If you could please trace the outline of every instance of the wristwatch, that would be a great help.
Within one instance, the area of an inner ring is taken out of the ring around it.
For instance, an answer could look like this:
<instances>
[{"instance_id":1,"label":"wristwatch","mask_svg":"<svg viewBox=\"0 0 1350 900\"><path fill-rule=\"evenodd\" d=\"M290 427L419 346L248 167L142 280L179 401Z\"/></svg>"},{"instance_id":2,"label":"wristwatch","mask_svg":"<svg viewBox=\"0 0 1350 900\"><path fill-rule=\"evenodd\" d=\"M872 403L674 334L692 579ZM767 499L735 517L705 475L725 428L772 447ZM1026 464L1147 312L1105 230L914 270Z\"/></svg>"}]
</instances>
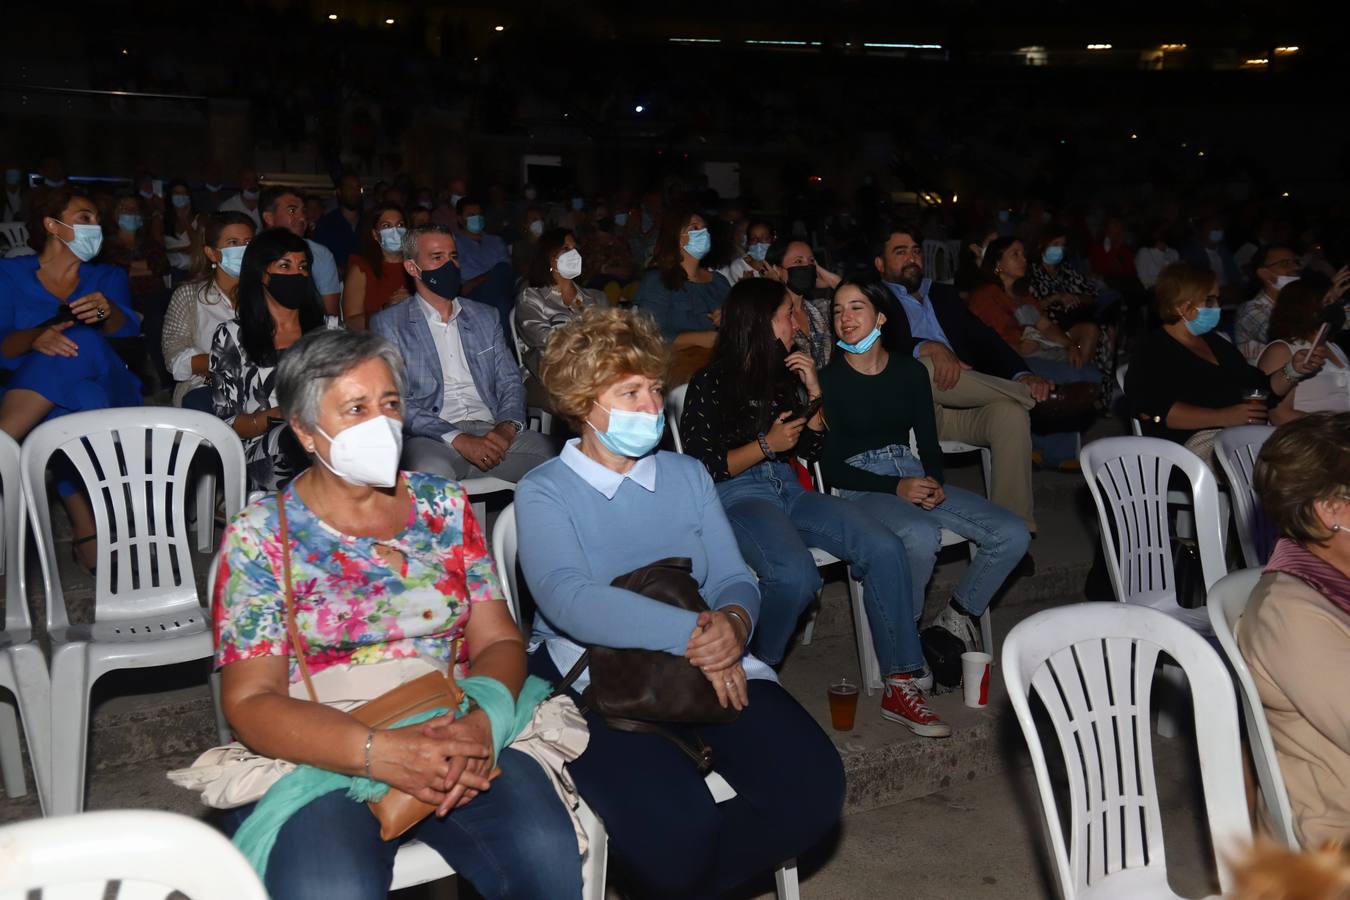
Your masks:
<instances>
[{"instance_id":1,"label":"wristwatch","mask_svg":"<svg viewBox=\"0 0 1350 900\"><path fill-rule=\"evenodd\" d=\"M773 461L777 461L778 457L776 453L771 449L767 441L766 433L760 432L757 437L760 448L766 460Z\"/></svg>"}]
</instances>

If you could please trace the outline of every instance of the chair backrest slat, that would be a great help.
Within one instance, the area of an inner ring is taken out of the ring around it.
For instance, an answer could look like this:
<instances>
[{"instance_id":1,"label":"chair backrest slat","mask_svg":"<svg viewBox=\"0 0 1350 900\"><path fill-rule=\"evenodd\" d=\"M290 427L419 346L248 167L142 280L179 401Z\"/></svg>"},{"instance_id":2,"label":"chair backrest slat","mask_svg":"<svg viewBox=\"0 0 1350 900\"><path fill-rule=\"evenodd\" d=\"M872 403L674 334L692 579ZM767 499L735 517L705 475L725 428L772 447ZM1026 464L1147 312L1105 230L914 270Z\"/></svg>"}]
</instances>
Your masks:
<instances>
[{"instance_id":1,"label":"chair backrest slat","mask_svg":"<svg viewBox=\"0 0 1350 900\"><path fill-rule=\"evenodd\" d=\"M1240 545L1246 566L1263 566L1273 548L1273 532L1254 492L1253 479L1255 462L1265 441L1274 433L1275 428L1268 425L1251 425L1228 428L1221 431L1215 441L1215 455L1227 478Z\"/></svg>"},{"instance_id":2,"label":"chair backrest slat","mask_svg":"<svg viewBox=\"0 0 1350 900\"><path fill-rule=\"evenodd\" d=\"M0 431L0 569L4 574L4 619L0 626L9 631L29 630L30 622L23 573L24 538L26 534L23 501L19 445L6 433Z\"/></svg>"}]
</instances>

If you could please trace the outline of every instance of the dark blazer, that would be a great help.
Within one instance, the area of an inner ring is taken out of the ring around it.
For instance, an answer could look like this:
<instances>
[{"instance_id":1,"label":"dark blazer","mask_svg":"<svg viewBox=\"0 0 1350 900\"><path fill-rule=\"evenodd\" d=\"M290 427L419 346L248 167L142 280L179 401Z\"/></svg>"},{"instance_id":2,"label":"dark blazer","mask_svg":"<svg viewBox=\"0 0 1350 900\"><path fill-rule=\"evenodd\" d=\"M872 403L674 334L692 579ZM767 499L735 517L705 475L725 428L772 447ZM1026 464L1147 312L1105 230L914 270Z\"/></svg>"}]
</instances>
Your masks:
<instances>
[{"instance_id":1,"label":"dark blazer","mask_svg":"<svg viewBox=\"0 0 1350 900\"><path fill-rule=\"evenodd\" d=\"M416 294L377 313L370 321L370 330L392 342L404 358L407 376L403 430L408 434L433 438L452 437L459 432L439 417L444 388L440 359ZM497 312L492 307L460 297L459 334L470 372L479 395L497 423L508 421L523 425L526 415L525 392L519 369L505 341Z\"/></svg>"},{"instance_id":2,"label":"dark blazer","mask_svg":"<svg viewBox=\"0 0 1350 900\"><path fill-rule=\"evenodd\" d=\"M1031 372L1030 367L998 334L970 311L952 286L934 282L929 289L928 302L932 305L938 321L946 335L956 356L980 373L1012 380L1016 375ZM908 316L900 318L900 326L910 352L923 340L912 337Z\"/></svg>"}]
</instances>

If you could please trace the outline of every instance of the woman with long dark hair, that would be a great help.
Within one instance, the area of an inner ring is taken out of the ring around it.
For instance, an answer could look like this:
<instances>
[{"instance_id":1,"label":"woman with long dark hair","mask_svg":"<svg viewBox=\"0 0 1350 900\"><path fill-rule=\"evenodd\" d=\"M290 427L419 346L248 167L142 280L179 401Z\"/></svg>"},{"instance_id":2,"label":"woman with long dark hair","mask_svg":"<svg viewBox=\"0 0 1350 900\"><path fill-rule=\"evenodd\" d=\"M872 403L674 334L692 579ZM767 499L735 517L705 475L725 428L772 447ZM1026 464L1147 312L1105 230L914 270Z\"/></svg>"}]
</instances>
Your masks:
<instances>
[{"instance_id":1,"label":"woman with long dark hair","mask_svg":"<svg viewBox=\"0 0 1350 900\"><path fill-rule=\"evenodd\" d=\"M608 306L608 300L602 291L581 287L578 282L583 268L583 259L572 231L562 228L554 228L543 232L536 243L526 276L527 284L520 291L515 304L516 326L524 351L522 362L535 379L539 378L540 360L553 329L575 319L587 308Z\"/></svg>"},{"instance_id":2,"label":"woman with long dark hair","mask_svg":"<svg viewBox=\"0 0 1350 900\"><path fill-rule=\"evenodd\" d=\"M864 586L864 598L875 648L885 681L881 714L922 736L946 737L951 731L928 707L920 684L925 662L915 626L912 581L905 546L895 534L852 502L803 488L790 461L795 457L813 460L825 442L821 385L810 354L792 349L793 330L791 301L783 284L768 278L740 281L729 293L711 363L695 375L688 387L680 431L686 452L702 461L713 478L743 556L758 577L763 603L752 649L768 664L780 663L801 615L814 598L822 583L809 547L818 547L848 562Z\"/></svg>"},{"instance_id":3,"label":"woman with long dark hair","mask_svg":"<svg viewBox=\"0 0 1350 900\"><path fill-rule=\"evenodd\" d=\"M909 353L902 324L905 314L892 293L876 277L843 281L836 290L833 306L834 328L842 351L820 375L830 414L821 465L827 482L899 536L907 550L917 613L932 573L944 527L974 542L978 551L935 622L963 640L969 650L980 649L979 631L972 620L983 613L1000 587L1025 554L1031 536L1022 518L972 492L943 484L943 467L929 380L925 368ZM920 457L911 452L911 432Z\"/></svg>"},{"instance_id":4,"label":"woman with long dark hair","mask_svg":"<svg viewBox=\"0 0 1350 900\"><path fill-rule=\"evenodd\" d=\"M272 491L288 482L308 461L289 433L278 406L274 383L275 367L281 354L304 334L325 325L324 309L310 274L312 259L307 242L285 229L276 228L261 232L250 242L244 254L236 292L237 320L219 325L212 340L210 365L214 386L213 404L215 414L233 426L245 445L250 490Z\"/></svg>"},{"instance_id":5,"label":"woman with long dark hair","mask_svg":"<svg viewBox=\"0 0 1350 900\"><path fill-rule=\"evenodd\" d=\"M642 277L634 302L635 306L651 315L660 328L664 339L677 349L684 346L709 347L714 343L722 306L731 286L726 280L701 264L711 249L711 238L706 222L698 213L670 211L663 217L653 253L652 266Z\"/></svg>"},{"instance_id":6,"label":"woman with long dark hair","mask_svg":"<svg viewBox=\"0 0 1350 900\"><path fill-rule=\"evenodd\" d=\"M254 221L244 213L225 212L208 215L202 242L194 251L189 279L175 290L165 315L161 344L166 367L176 382L173 394L174 405L209 413L213 411L209 346L217 328L223 323L234 319L236 304L235 294L245 249L255 233Z\"/></svg>"},{"instance_id":7,"label":"woman with long dark hair","mask_svg":"<svg viewBox=\"0 0 1350 900\"><path fill-rule=\"evenodd\" d=\"M364 218L357 252L350 255L343 293L344 318L348 329L365 330L370 317L381 310L410 296L408 275L404 270L402 247L407 228L403 210L395 204L381 203Z\"/></svg>"}]
</instances>

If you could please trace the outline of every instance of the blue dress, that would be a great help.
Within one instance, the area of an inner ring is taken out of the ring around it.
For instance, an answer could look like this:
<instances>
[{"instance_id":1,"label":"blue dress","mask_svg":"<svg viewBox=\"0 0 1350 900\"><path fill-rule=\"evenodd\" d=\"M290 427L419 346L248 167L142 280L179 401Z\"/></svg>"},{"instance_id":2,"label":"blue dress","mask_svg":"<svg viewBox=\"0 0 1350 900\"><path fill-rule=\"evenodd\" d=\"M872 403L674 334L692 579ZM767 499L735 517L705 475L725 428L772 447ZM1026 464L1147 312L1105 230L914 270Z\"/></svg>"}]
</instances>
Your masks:
<instances>
[{"instance_id":1,"label":"blue dress","mask_svg":"<svg viewBox=\"0 0 1350 900\"><path fill-rule=\"evenodd\" d=\"M126 321L116 333L106 335L102 329L77 323L63 333L78 345L77 357L50 356L33 350L13 359L0 355L0 367L11 372L4 389L24 388L40 394L55 405L48 418L79 411L141 405L140 382L113 349L107 338L134 337L139 331L139 318L131 308L128 274L124 269L112 265L81 263L78 284L68 299L72 302L93 292L100 292L123 312ZM36 327L55 316L63 303L38 280L39 256L32 255L0 260L0 341L15 331Z\"/></svg>"},{"instance_id":2,"label":"blue dress","mask_svg":"<svg viewBox=\"0 0 1350 900\"><path fill-rule=\"evenodd\" d=\"M681 333L713 330L714 326L708 314L722 306L731 288L730 283L719 274L715 274L710 282L702 283L687 281L677 290L668 289L662 281L660 271L652 269L643 274L633 305L653 317L667 342L673 342Z\"/></svg>"}]
</instances>

